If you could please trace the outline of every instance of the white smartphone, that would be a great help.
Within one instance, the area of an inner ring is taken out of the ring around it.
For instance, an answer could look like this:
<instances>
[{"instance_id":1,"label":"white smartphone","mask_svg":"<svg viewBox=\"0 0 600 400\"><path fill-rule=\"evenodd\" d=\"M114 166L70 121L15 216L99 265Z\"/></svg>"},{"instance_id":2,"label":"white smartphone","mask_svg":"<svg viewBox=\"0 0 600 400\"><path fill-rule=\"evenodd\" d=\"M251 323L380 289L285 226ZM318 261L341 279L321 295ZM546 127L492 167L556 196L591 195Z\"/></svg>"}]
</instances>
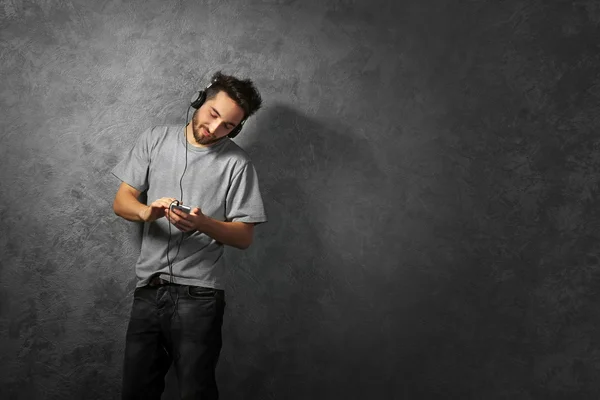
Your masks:
<instances>
[{"instance_id":1,"label":"white smartphone","mask_svg":"<svg viewBox=\"0 0 600 400\"><path fill-rule=\"evenodd\" d=\"M183 205L177 205L173 204L172 206L171 204L171 210L176 209L177 209L184 212L185 213L189 214L191 211L191 207Z\"/></svg>"}]
</instances>

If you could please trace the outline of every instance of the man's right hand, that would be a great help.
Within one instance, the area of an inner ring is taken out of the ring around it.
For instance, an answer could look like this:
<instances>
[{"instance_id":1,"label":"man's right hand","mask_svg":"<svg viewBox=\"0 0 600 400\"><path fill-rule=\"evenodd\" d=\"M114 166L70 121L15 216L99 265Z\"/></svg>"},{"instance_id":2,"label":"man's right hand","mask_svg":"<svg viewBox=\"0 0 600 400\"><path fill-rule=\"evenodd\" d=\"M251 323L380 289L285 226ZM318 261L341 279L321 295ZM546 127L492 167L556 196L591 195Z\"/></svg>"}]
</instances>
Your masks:
<instances>
[{"instance_id":1,"label":"man's right hand","mask_svg":"<svg viewBox=\"0 0 600 400\"><path fill-rule=\"evenodd\" d=\"M166 198L161 198L153 202L145 207L140 214L140 218L145 222L151 222L156 220L165 216L165 212L176 199L174 198L168 198L164 197Z\"/></svg>"}]
</instances>

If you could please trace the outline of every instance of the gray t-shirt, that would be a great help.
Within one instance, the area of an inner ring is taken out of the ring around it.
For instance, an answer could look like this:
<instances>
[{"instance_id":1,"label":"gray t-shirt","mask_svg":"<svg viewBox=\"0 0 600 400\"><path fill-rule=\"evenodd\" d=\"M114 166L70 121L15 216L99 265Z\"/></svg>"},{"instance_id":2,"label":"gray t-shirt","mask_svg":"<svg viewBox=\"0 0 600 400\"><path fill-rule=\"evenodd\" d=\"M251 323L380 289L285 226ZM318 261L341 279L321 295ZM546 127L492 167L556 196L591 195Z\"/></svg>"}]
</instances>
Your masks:
<instances>
[{"instance_id":1,"label":"gray t-shirt","mask_svg":"<svg viewBox=\"0 0 600 400\"><path fill-rule=\"evenodd\" d=\"M204 214L219 221L236 221L259 224L267 220L255 169L247 153L227 137L208 147L200 148L187 143L187 166L182 182L184 199L180 199L180 179L186 166L186 144L183 125L170 126L159 126L143 131L126 157L111 170L117 178L142 192L147 191L148 204L162 197L172 197L193 208L198 206ZM145 286L153 275L160 274L161 278L169 280L169 266L167 256L167 245L169 241L169 226L171 230L169 258L172 263L173 279L174 283L224 289L224 245L201 232L183 233L169 223L165 217L150 223L145 223L140 254L136 264L137 287ZM176 257L178 244L181 239L181 246Z\"/></svg>"}]
</instances>

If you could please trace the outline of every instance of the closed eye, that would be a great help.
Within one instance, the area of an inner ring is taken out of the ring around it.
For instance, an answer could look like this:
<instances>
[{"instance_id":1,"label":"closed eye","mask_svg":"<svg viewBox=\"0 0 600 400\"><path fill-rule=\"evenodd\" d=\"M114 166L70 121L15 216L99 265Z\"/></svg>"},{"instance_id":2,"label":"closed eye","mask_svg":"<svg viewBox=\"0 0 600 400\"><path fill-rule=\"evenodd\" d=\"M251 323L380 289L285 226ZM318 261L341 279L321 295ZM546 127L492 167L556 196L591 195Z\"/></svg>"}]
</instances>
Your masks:
<instances>
[{"instance_id":1,"label":"closed eye","mask_svg":"<svg viewBox=\"0 0 600 400\"><path fill-rule=\"evenodd\" d=\"M211 116L214 118L220 117L221 116L219 112L213 107L211 107ZM236 126L236 125L230 122L226 122L225 125L226 129L231 129Z\"/></svg>"}]
</instances>

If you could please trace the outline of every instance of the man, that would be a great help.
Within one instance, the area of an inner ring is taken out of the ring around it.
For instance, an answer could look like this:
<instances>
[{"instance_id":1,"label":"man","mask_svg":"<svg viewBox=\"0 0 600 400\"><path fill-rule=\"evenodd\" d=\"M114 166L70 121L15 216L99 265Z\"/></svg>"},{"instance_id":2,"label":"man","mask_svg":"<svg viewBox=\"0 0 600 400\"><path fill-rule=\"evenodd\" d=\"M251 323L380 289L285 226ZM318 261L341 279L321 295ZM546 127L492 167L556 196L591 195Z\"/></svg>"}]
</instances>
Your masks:
<instances>
[{"instance_id":1,"label":"man","mask_svg":"<svg viewBox=\"0 0 600 400\"><path fill-rule=\"evenodd\" d=\"M113 169L112 173L122 181L115 197L113 207L115 213L126 220L144 223L141 251L136 264L137 283L126 338L123 378L123 399L159 399L164 389L164 376L173 362L182 399L218 399L215 371L222 343L221 328L225 304L223 276L225 272L224 244L245 250L252 242L254 225L267 221L258 184L257 174L247 153L235 144L228 135L238 133L244 121L261 107L261 97L250 80L242 80L217 72L209 86L192 105L196 109L190 124L175 126L161 126L146 130L138 139L126 158ZM178 203L192 208L187 212L169 207ZM140 203L138 196L147 190L148 205Z\"/></svg>"}]
</instances>

